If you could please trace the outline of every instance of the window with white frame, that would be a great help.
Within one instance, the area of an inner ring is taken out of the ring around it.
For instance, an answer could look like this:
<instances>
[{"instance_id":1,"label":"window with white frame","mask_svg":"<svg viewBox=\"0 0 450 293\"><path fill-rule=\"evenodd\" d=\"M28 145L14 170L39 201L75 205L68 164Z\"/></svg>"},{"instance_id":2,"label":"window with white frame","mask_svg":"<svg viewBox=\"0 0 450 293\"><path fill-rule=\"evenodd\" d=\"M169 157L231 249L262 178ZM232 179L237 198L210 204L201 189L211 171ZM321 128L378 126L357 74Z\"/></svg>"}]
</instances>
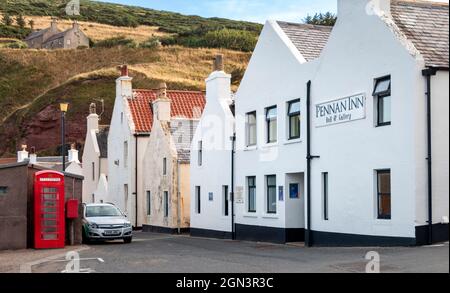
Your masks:
<instances>
[{"instance_id":1,"label":"window with white frame","mask_svg":"<svg viewBox=\"0 0 450 293\"><path fill-rule=\"evenodd\" d=\"M266 125L267 131L267 143L273 143L277 142L278 136L277 129L278 131L277 118L277 108L278 107L274 106L266 109L266 121L267 127Z\"/></svg>"},{"instance_id":2,"label":"window with white frame","mask_svg":"<svg viewBox=\"0 0 450 293\"><path fill-rule=\"evenodd\" d=\"M228 215L229 217L229 187L226 185L225 184L222 188L223 208L223 215L227 217Z\"/></svg>"},{"instance_id":3,"label":"window with white frame","mask_svg":"<svg viewBox=\"0 0 450 293\"><path fill-rule=\"evenodd\" d=\"M277 200L276 179L276 175L268 175L270 176L266 176L266 185L267 209L267 213L270 214L276 214L277 212Z\"/></svg>"},{"instance_id":4,"label":"window with white frame","mask_svg":"<svg viewBox=\"0 0 450 293\"><path fill-rule=\"evenodd\" d=\"M167 158L163 158L163 175L167 175Z\"/></svg>"},{"instance_id":5,"label":"window with white frame","mask_svg":"<svg viewBox=\"0 0 450 293\"><path fill-rule=\"evenodd\" d=\"M168 191L164 191L164 217L168 217L169 215L169 193Z\"/></svg>"},{"instance_id":6,"label":"window with white frame","mask_svg":"<svg viewBox=\"0 0 450 293\"><path fill-rule=\"evenodd\" d=\"M378 213L378 219L389 220L391 219L391 170L378 170L376 176L377 174L377 191Z\"/></svg>"},{"instance_id":7,"label":"window with white frame","mask_svg":"<svg viewBox=\"0 0 450 293\"><path fill-rule=\"evenodd\" d=\"M128 141L125 141L124 144L124 151L123 155L124 163L124 167L127 168L128 166Z\"/></svg>"},{"instance_id":8,"label":"window with white frame","mask_svg":"<svg viewBox=\"0 0 450 293\"><path fill-rule=\"evenodd\" d=\"M256 213L256 177L252 176L248 177L247 176L247 180L248 200L248 212L251 213Z\"/></svg>"},{"instance_id":9,"label":"window with white frame","mask_svg":"<svg viewBox=\"0 0 450 293\"><path fill-rule=\"evenodd\" d=\"M151 214L151 209L152 205L151 200L151 191L146 191L147 205L147 215L150 216Z\"/></svg>"},{"instance_id":10,"label":"window with white frame","mask_svg":"<svg viewBox=\"0 0 450 293\"><path fill-rule=\"evenodd\" d=\"M198 143L198 166L202 166L203 162L203 143L204 142L200 141Z\"/></svg>"},{"instance_id":11,"label":"window with white frame","mask_svg":"<svg viewBox=\"0 0 450 293\"><path fill-rule=\"evenodd\" d=\"M201 188L200 186L196 186L195 189L195 210L197 214L201 214Z\"/></svg>"},{"instance_id":12,"label":"window with white frame","mask_svg":"<svg viewBox=\"0 0 450 293\"><path fill-rule=\"evenodd\" d=\"M125 213L128 213L128 205L129 195L128 184L125 184L124 187L124 195L125 209Z\"/></svg>"},{"instance_id":13,"label":"window with white frame","mask_svg":"<svg viewBox=\"0 0 450 293\"><path fill-rule=\"evenodd\" d=\"M322 187L323 207L323 217L325 221L328 221L329 219L328 204L329 206L329 177L328 172L323 172L322 175Z\"/></svg>"},{"instance_id":14,"label":"window with white frame","mask_svg":"<svg viewBox=\"0 0 450 293\"><path fill-rule=\"evenodd\" d=\"M377 126L384 126L391 125L391 77L387 76L382 78L376 79L375 84L373 95L376 100L377 110Z\"/></svg>"},{"instance_id":15,"label":"window with white frame","mask_svg":"<svg viewBox=\"0 0 450 293\"><path fill-rule=\"evenodd\" d=\"M295 139L299 139L301 134L300 131L300 100L293 100L295 101L288 102L288 136L289 140Z\"/></svg>"},{"instance_id":16,"label":"window with white frame","mask_svg":"<svg viewBox=\"0 0 450 293\"><path fill-rule=\"evenodd\" d=\"M246 119L246 135L247 139L246 140L247 146L255 146L257 143L257 115L256 111L248 113L247 112Z\"/></svg>"}]
</instances>

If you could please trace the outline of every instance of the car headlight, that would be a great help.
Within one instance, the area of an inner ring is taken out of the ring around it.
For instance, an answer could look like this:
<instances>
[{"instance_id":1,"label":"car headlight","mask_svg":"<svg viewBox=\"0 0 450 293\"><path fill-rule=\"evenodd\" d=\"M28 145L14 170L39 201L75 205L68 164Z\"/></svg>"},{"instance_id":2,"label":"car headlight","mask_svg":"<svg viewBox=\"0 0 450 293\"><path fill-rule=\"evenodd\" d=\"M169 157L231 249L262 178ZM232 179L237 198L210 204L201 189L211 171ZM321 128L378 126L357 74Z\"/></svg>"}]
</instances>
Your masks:
<instances>
[{"instance_id":1,"label":"car headlight","mask_svg":"<svg viewBox=\"0 0 450 293\"><path fill-rule=\"evenodd\" d=\"M97 229L100 227L95 223L89 223L89 228L93 229Z\"/></svg>"},{"instance_id":2,"label":"car headlight","mask_svg":"<svg viewBox=\"0 0 450 293\"><path fill-rule=\"evenodd\" d=\"M124 226L124 228L131 228L131 224L129 223L125 223Z\"/></svg>"}]
</instances>

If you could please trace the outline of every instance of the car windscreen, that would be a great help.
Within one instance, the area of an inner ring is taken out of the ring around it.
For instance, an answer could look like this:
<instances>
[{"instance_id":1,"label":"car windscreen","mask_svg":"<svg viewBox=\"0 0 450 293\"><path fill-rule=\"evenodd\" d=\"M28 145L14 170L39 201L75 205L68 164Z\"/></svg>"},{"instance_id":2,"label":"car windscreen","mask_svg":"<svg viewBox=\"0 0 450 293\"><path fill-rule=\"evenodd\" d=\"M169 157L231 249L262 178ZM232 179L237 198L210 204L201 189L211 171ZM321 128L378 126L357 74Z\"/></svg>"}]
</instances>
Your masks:
<instances>
[{"instance_id":1,"label":"car windscreen","mask_svg":"<svg viewBox=\"0 0 450 293\"><path fill-rule=\"evenodd\" d=\"M86 217L113 217L122 216L121 212L115 207L111 206L92 206L86 208Z\"/></svg>"}]
</instances>

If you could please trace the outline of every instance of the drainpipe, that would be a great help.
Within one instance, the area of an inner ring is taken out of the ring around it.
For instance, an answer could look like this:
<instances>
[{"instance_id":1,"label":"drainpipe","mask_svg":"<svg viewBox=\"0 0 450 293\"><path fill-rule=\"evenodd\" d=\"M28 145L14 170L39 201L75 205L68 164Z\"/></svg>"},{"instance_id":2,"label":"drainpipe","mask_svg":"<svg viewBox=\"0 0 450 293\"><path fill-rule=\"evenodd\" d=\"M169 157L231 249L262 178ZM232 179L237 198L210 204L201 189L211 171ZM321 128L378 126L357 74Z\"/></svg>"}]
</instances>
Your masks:
<instances>
[{"instance_id":1,"label":"drainpipe","mask_svg":"<svg viewBox=\"0 0 450 293\"><path fill-rule=\"evenodd\" d=\"M437 70L434 68L423 69L422 73L426 80L427 117L427 173L428 191L427 189L428 197L428 244L432 245L433 241L433 233L432 229L433 221L433 210L432 206L433 202L432 189L432 130L431 107L431 77L436 75Z\"/></svg>"},{"instance_id":2,"label":"drainpipe","mask_svg":"<svg viewBox=\"0 0 450 293\"><path fill-rule=\"evenodd\" d=\"M138 140L139 136L137 135L136 134L135 156L135 229L139 228L138 227Z\"/></svg>"},{"instance_id":3,"label":"drainpipe","mask_svg":"<svg viewBox=\"0 0 450 293\"><path fill-rule=\"evenodd\" d=\"M235 176L234 172L235 166L235 151L236 133L233 133L233 135L231 138L232 147L231 154L231 218L232 236L232 240L236 240L235 229L235 209L234 201L235 190L234 192L235 186Z\"/></svg>"},{"instance_id":4,"label":"drainpipe","mask_svg":"<svg viewBox=\"0 0 450 293\"><path fill-rule=\"evenodd\" d=\"M427 189L428 197L428 244L433 244L433 233L432 229L433 225L433 206L432 208L433 200L432 177L432 116L431 101L432 97L431 84L431 77L436 75L437 71L449 71L449 67L428 67L422 71L422 75L426 78L426 88L427 110L427 171L428 191Z\"/></svg>"},{"instance_id":5,"label":"drainpipe","mask_svg":"<svg viewBox=\"0 0 450 293\"><path fill-rule=\"evenodd\" d=\"M307 196L306 194L307 200L307 219L306 226L305 243L307 247L313 247L313 242L311 228L311 164L313 159L321 158L318 156L312 156L311 153L311 108L310 110L311 104L311 81L307 81L307 97L306 101L307 121L307 158L306 156L307 162Z\"/></svg>"},{"instance_id":6,"label":"drainpipe","mask_svg":"<svg viewBox=\"0 0 450 293\"><path fill-rule=\"evenodd\" d=\"M181 186L180 181L180 162L181 161L177 160L177 228L179 236L181 233L181 207L180 202L181 198L180 189Z\"/></svg>"}]
</instances>

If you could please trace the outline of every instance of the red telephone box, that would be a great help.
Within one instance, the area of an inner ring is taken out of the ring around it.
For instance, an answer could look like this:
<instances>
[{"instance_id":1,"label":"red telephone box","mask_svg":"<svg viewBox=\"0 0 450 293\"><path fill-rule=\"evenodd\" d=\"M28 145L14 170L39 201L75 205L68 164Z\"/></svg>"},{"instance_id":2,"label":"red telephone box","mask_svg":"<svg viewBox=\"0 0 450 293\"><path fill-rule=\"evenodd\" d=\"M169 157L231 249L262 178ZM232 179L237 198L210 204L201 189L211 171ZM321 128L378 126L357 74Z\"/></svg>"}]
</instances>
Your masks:
<instances>
[{"instance_id":1,"label":"red telephone box","mask_svg":"<svg viewBox=\"0 0 450 293\"><path fill-rule=\"evenodd\" d=\"M35 174L34 191L34 240L35 248L38 249L65 248L65 216L64 211L65 205L64 174L54 171L40 171Z\"/></svg>"}]
</instances>

